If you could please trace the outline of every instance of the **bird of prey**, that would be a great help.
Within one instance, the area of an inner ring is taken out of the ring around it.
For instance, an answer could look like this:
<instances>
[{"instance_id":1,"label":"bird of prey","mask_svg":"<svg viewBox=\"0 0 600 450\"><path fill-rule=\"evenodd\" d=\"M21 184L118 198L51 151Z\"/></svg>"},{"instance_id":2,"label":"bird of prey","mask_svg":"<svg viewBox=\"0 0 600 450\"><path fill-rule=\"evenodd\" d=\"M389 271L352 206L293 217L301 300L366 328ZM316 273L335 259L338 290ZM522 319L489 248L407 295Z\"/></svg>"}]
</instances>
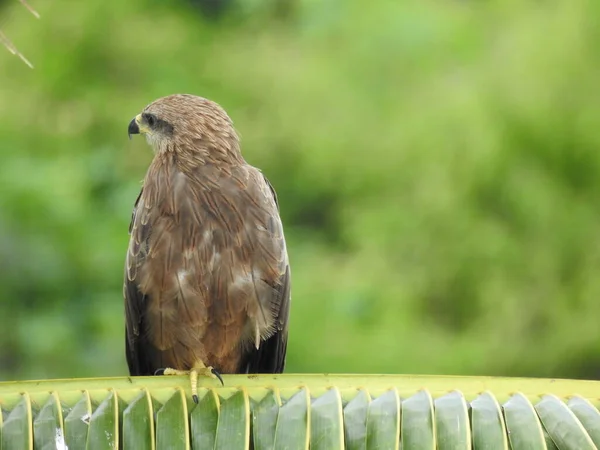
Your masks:
<instances>
[{"instance_id":1,"label":"bird of prey","mask_svg":"<svg viewBox=\"0 0 600 450\"><path fill-rule=\"evenodd\" d=\"M173 374L190 376L193 400L197 402L197 375L221 378L220 374L251 373L280 373L284 370L287 342L290 299L290 269L276 193L260 170L248 164L241 155L239 138L227 113L216 103L194 95L176 94L155 100L131 121L128 128L129 135L143 133L155 153L132 213L124 280L126 327L126 357L131 375Z\"/></svg>"}]
</instances>

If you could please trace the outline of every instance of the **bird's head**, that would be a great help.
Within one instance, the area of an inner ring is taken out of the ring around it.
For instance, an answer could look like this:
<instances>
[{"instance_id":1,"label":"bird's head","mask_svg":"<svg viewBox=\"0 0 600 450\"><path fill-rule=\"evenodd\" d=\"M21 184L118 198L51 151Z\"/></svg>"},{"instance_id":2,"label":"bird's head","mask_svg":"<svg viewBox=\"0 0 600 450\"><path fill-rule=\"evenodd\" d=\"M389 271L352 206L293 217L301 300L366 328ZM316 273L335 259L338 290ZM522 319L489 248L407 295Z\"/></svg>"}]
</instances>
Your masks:
<instances>
[{"instance_id":1,"label":"bird's head","mask_svg":"<svg viewBox=\"0 0 600 450\"><path fill-rule=\"evenodd\" d=\"M227 113L216 103L198 96L186 94L176 94L157 99L144 108L142 112L133 118L129 124L128 131L130 137L134 134L144 134L156 153L175 152L185 157L194 158L203 161L224 162L237 160L241 158L238 136Z\"/></svg>"}]
</instances>

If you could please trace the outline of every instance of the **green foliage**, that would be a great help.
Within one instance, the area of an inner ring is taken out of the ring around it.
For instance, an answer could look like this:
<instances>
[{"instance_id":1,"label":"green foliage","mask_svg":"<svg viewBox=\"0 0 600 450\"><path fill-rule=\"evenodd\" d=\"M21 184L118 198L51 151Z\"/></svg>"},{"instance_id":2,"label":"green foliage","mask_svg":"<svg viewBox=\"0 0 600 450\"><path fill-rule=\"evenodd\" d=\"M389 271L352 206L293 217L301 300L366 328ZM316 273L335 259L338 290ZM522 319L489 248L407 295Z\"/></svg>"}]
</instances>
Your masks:
<instances>
[{"instance_id":1,"label":"green foliage","mask_svg":"<svg viewBox=\"0 0 600 450\"><path fill-rule=\"evenodd\" d=\"M34 23L18 2L3 4L1 28L36 67L33 71L6 52L0 51L0 304L0 375L5 378L124 375L122 273L130 212L152 152L142 139L126 140L127 122L154 98L176 92L192 92L217 101L230 113L241 135L246 160L264 170L278 192L292 261L293 291L288 371L430 373L597 377L600 366L599 296L600 216L599 49L595 19L600 6L583 0L530 3L497 1L424 4L420 2L296 2L286 18L270 13L270 2L254 1L216 21L205 20L196 8L184 2L90 0L33 4L43 17Z\"/></svg>"},{"instance_id":2,"label":"green foliage","mask_svg":"<svg viewBox=\"0 0 600 450\"><path fill-rule=\"evenodd\" d=\"M198 405L191 400L188 377L127 377L10 382L0 383L2 406L0 437L4 448L40 448L97 448L152 449L154 442L157 449L248 449L251 443L253 449L376 449L401 447L405 449L471 449L504 449L515 448L595 450L599 444L600 416L597 407L598 382L575 380L518 379L475 377L447 377L358 375L342 376L285 374L276 376L226 375L224 387L207 378L201 379Z\"/></svg>"}]
</instances>

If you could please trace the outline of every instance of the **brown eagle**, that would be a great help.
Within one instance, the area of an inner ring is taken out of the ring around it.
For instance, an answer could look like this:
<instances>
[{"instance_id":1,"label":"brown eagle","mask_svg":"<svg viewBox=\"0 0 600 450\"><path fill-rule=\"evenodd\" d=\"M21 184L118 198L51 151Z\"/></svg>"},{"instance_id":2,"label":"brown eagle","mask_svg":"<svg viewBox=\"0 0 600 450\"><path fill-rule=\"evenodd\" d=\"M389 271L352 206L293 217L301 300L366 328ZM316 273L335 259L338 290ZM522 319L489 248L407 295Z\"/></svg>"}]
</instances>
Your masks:
<instances>
[{"instance_id":1,"label":"brown eagle","mask_svg":"<svg viewBox=\"0 0 600 450\"><path fill-rule=\"evenodd\" d=\"M132 214L124 280L126 324L126 357L131 375L174 374L190 374L193 400L197 402L197 376L202 375L221 378L220 374L251 373L282 373L285 364L290 300L290 269L282 225L275 191L260 170L246 163L240 152L239 138L227 113L216 103L194 95L178 94L161 98L151 103L129 123L128 134L145 134L155 154L146 175Z\"/></svg>"}]
</instances>

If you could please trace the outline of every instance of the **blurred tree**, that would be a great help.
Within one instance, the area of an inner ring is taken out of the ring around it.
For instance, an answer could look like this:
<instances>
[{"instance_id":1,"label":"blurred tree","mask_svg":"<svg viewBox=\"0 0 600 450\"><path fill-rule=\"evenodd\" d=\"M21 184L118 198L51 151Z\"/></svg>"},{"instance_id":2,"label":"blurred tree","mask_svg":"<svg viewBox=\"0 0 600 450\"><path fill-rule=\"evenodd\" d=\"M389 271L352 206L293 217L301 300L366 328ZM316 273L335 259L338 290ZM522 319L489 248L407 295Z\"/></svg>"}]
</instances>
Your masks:
<instances>
[{"instance_id":1,"label":"blurred tree","mask_svg":"<svg viewBox=\"0 0 600 450\"><path fill-rule=\"evenodd\" d=\"M233 2L232 0L188 0L191 4L200 9L201 11L207 18L214 19L218 18L226 12L230 7Z\"/></svg>"},{"instance_id":2,"label":"blurred tree","mask_svg":"<svg viewBox=\"0 0 600 450\"><path fill-rule=\"evenodd\" d=\"M248 17L252 16L257 17L265 16L277 19L286 20L294 17L298 4L298 0L252 0L248 1L222 0L187 0L190 4L199 9L206 18L212 20L218 20L231 11L241 12L242 15L236 14L238 23L242 16Z\"/></svg>"},{"instance_id":3,"label":"blurred tree","mask_svg":"<svg viewBox=\"0 0 600 450\"><path fill-rule=\"evenodd\" d=\"M600 157L598 69L600 41L595 23L600 4L578 0L541 4L495 2L426 5L422 2L331 2L300 1L291 3L293 20L281 21L266 1L231 5L241 11L211 24L188 2L121 2L87 1L38 4L44 20L32 22L27 14L13 14L3 29L37 66L33 71L0 51L0 327L0 377L7 378L124 375L122 276L132 203L151 156L145 143L125 139L129 119L152 99L174 92L190 92L213 99L226 107L240 132L245 158L263 170L278 191L293 271L291 322L287 370L302 372L383 372L598 377L600 364L600 276ZM23 6L5 2L3 11Z\"/></svg>"}]
</instances>

